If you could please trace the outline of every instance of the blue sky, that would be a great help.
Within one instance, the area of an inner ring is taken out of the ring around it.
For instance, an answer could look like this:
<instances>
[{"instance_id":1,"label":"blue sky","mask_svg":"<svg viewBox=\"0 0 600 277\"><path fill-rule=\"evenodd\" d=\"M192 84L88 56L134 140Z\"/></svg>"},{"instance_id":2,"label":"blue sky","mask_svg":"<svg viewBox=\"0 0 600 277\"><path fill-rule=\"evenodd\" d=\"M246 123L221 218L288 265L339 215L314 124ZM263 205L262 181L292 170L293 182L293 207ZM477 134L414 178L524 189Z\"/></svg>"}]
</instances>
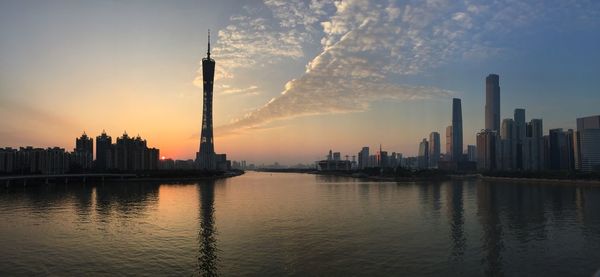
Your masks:
<instances>
[{"instance_id":1,"label":"blue sky","mask_svg":"<svg viewBox=\"0 0 600 277\"><path fill-rule=\"evenodd\" d=\"M374 147L382 143L387 150L413 155L417 152L419 141L433 131L442 133L450 123L451 97L462 97L465 144L474 144L475 133L484 126L484 77L490 73L500 74L502 117L510 117L514 108L526 108L528 119L543 118L545 128L573 128L576 117L600 114L600 91L595 83L600 67L600 1L521 1L507 0L485 1L290 1L268 0L263 1L1 1L0 6L0 62L0 144L4 146L34 145L72 147L74 138L84 130L93 135L106 128L114 137L122 132L139 133L166 155L175 158L191 158L197 150L201 101L199 62L206 52L206 29L212 29L213 58L218 62L215 89L215 120L218 151L229 153L231 158L263 162L309 162L322 156L331 148L352 156L364 145Z\"/></svg>"}]
</instances>

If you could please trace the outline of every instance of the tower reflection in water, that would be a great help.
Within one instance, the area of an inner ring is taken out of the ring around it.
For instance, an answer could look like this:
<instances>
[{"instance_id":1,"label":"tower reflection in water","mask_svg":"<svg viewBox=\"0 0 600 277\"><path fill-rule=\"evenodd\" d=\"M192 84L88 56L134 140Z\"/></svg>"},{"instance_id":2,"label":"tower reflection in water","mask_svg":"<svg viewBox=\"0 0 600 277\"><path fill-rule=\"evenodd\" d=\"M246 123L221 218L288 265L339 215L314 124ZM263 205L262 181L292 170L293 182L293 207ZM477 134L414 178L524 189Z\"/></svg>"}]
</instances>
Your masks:
<instances>
[{"instance_id":1,"label":"tower reflection in water","mask_svg":"<svg viewBox=\"0 0 600 277\"><path fill-rule=\"evenodd\" d=\"M215 180L207 180L198 183L197 188L199 189L200 201L200 228L198 238L199 245L198 260L198 272L200 276L217 276L218 259L217 254L216 234L214 212L214 200Z\"/></svg>"}]
</instances>

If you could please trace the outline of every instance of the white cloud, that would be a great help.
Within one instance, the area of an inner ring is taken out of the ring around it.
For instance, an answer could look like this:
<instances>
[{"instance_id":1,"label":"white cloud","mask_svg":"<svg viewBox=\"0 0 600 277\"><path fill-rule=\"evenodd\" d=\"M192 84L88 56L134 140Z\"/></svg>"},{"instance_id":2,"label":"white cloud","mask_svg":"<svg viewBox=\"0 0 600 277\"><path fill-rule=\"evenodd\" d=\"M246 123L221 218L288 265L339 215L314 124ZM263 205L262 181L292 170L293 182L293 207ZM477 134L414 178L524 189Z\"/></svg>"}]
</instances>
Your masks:
<instances>
[{"instance_id":1,"label":"white cloud","mask_svg":"<svg viewBox=\"0 0 600 277\"><path fill-rule=\"evenodd\" d=\"M479 59L502 53L502 49L491 46L489 40L508 33L512 30L544 18L545 14L555 12L544 8L549 5L543 1L529 1L504 0L485 3L467 0L463 2L440 0L410 1L402 5L392 1L346 0L334 1L299 1L265 0L265 7L272 13L272 18L250 14L231 18L231 25L219 32L219 41L214 55L219 58L220 78L235 77L231 72L257 66L272 66L286 60L303 58L305 54L303 50L308 44L321 42L322 51L308 63L304 74L286 84L282 93L261 107L217 130L223 132L252 128L277 120L307 115L363 111L369 108L371 102L382 99L398 99L402 100L440 98L450 97L451 92L439 88L403 85L395 82L397 76L419 74L452 61L466 58ZM558 6L565 6L557 1Z\"/></svg>"}]
</instances>

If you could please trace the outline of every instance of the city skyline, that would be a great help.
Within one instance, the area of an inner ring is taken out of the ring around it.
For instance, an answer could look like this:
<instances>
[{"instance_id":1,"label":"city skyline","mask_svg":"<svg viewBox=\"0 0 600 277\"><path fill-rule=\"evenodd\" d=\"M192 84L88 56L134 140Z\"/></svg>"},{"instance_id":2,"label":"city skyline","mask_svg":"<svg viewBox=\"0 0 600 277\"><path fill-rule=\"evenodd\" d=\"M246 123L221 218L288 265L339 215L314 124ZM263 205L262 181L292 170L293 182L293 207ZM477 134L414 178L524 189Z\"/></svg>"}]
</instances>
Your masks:
<instances>
[{"instance_id":1,"label":"city skyline","mask_svg":"<svg viewBox=\"0 0 600 277\"><path fill-rule=\"evenodd\" d=\"M595 3L574 7L552 2L533 7L531 11L550 16L525 17L509 24L510 3L447 6L405 5L387 1L368 3L356 2L309 4L249 1L237 8L234 2L215 4L212 12L206 11L204 2L181 2L169 4L89 3L69 6L74 13L64 11L66 3L56 2L43 10L28 3L2 2L2 17L12 24L1 24L0 31L7 39L0 56L7 65L1 72L0 99L1 146L72 147L74 137L85 131L89 134L120 133L125 130L141 134L161 150L161 155L177 159L193 159L198 148L202 93L196 73L207 42L205 32L209 27L216 32L214 56L218 61L214 106L216 151L229 154L232 160L290 164L313 162L330 148L355 155L363 145L376 149L380 143L386 150L416 156L420 140L433 131L443 134L452 113L449 103L453 97L462 99L463 147L476 144L476 133L484 128L485 88L482 81L490 72L501 76L500 120L512 117L514 109L525 108L527 118L543 118L545 135L551 128L576 129L575 119L596 114L600 104L593 78L600 56L593 49L600 47L600 40L594 34L599 22ZM394 30L386 29L386 20L401 30L414 30L415 38L402 31L388 40L381 38ZM162 18L162 25L150 23L159 9L173 11ZM433 35L434 28L452 33L454 38ZM410 41L405 49L388 46L398 41ZM434 52L452 45L458 45L444 56ZM372 76L382 81L383 86L363 81ZM282 16L292 10L298 11L299 18ZM485 35L488 30L497 34L497 40ZM308 99L298 96L314 88ZM493 13L498 16L486 21L481 18ZM366 12L381 4L375 15ZM475 48L464 48L468 42L474 42ZM567 15L555 14L562 7ZM586 55L571 56L572 51ZM74 42L64 48L64 41ZM113 19L106 27L106 18ZM497 26L504 23L506 30Z\"/></svg>"}]
</instances>

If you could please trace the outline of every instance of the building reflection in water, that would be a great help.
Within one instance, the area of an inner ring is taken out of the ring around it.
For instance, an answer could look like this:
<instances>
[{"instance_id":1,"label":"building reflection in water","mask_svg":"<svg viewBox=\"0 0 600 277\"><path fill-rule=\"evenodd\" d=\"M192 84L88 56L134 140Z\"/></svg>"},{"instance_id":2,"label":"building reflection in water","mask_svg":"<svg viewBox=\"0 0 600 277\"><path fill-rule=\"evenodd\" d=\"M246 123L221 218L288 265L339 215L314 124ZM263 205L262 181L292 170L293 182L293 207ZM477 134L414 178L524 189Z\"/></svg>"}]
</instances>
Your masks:
<instances>
[{"instance_id":1,"label":"building reflection in water","mask_svg":"<svg viewBox=\"0 0 600 277\"><path fill-rule=\"evenodd\" d=\"M503 275L502 262L502 252L504 248L503 235L502 227L499 215L499 211L497 199L497 188L499 187L486 183L480 183L477 187L477 212L480 223L482 227L482 239L481 243L482 251L482 258L481 262L484 266L485 275L492 276L496 276Z\"/></svg>"},{"instance_id":2,"label":"building reflection in water","mask_svg":"<svg viewBox=\"0 0 600 277\"><path fill-rule=\"evenodd\" d=\"M218 261L217 252L216 234L214 212L214 202L215 180L206 180L197 184L199 190L200 200L200 211L199 215L200 227L198 238L199 247L198 258L198 272L200 276L218 276L217 265Z\"/></svg>"},{"instance_id":3,"label":"building reflection in water","mask_svg":"<svg viewBox=\"0 0 600 277\"><path fill-rule=\"evenodd\" d=\"M451 259L458 260L462 260L465 251L466 243L466 238L464 232L464 221L463 194L463 182L458 180L450 182L447 192L447 203L448 216L450 223L450 234L452 242L452 248Z\"/></svg>"}]
</instances>

